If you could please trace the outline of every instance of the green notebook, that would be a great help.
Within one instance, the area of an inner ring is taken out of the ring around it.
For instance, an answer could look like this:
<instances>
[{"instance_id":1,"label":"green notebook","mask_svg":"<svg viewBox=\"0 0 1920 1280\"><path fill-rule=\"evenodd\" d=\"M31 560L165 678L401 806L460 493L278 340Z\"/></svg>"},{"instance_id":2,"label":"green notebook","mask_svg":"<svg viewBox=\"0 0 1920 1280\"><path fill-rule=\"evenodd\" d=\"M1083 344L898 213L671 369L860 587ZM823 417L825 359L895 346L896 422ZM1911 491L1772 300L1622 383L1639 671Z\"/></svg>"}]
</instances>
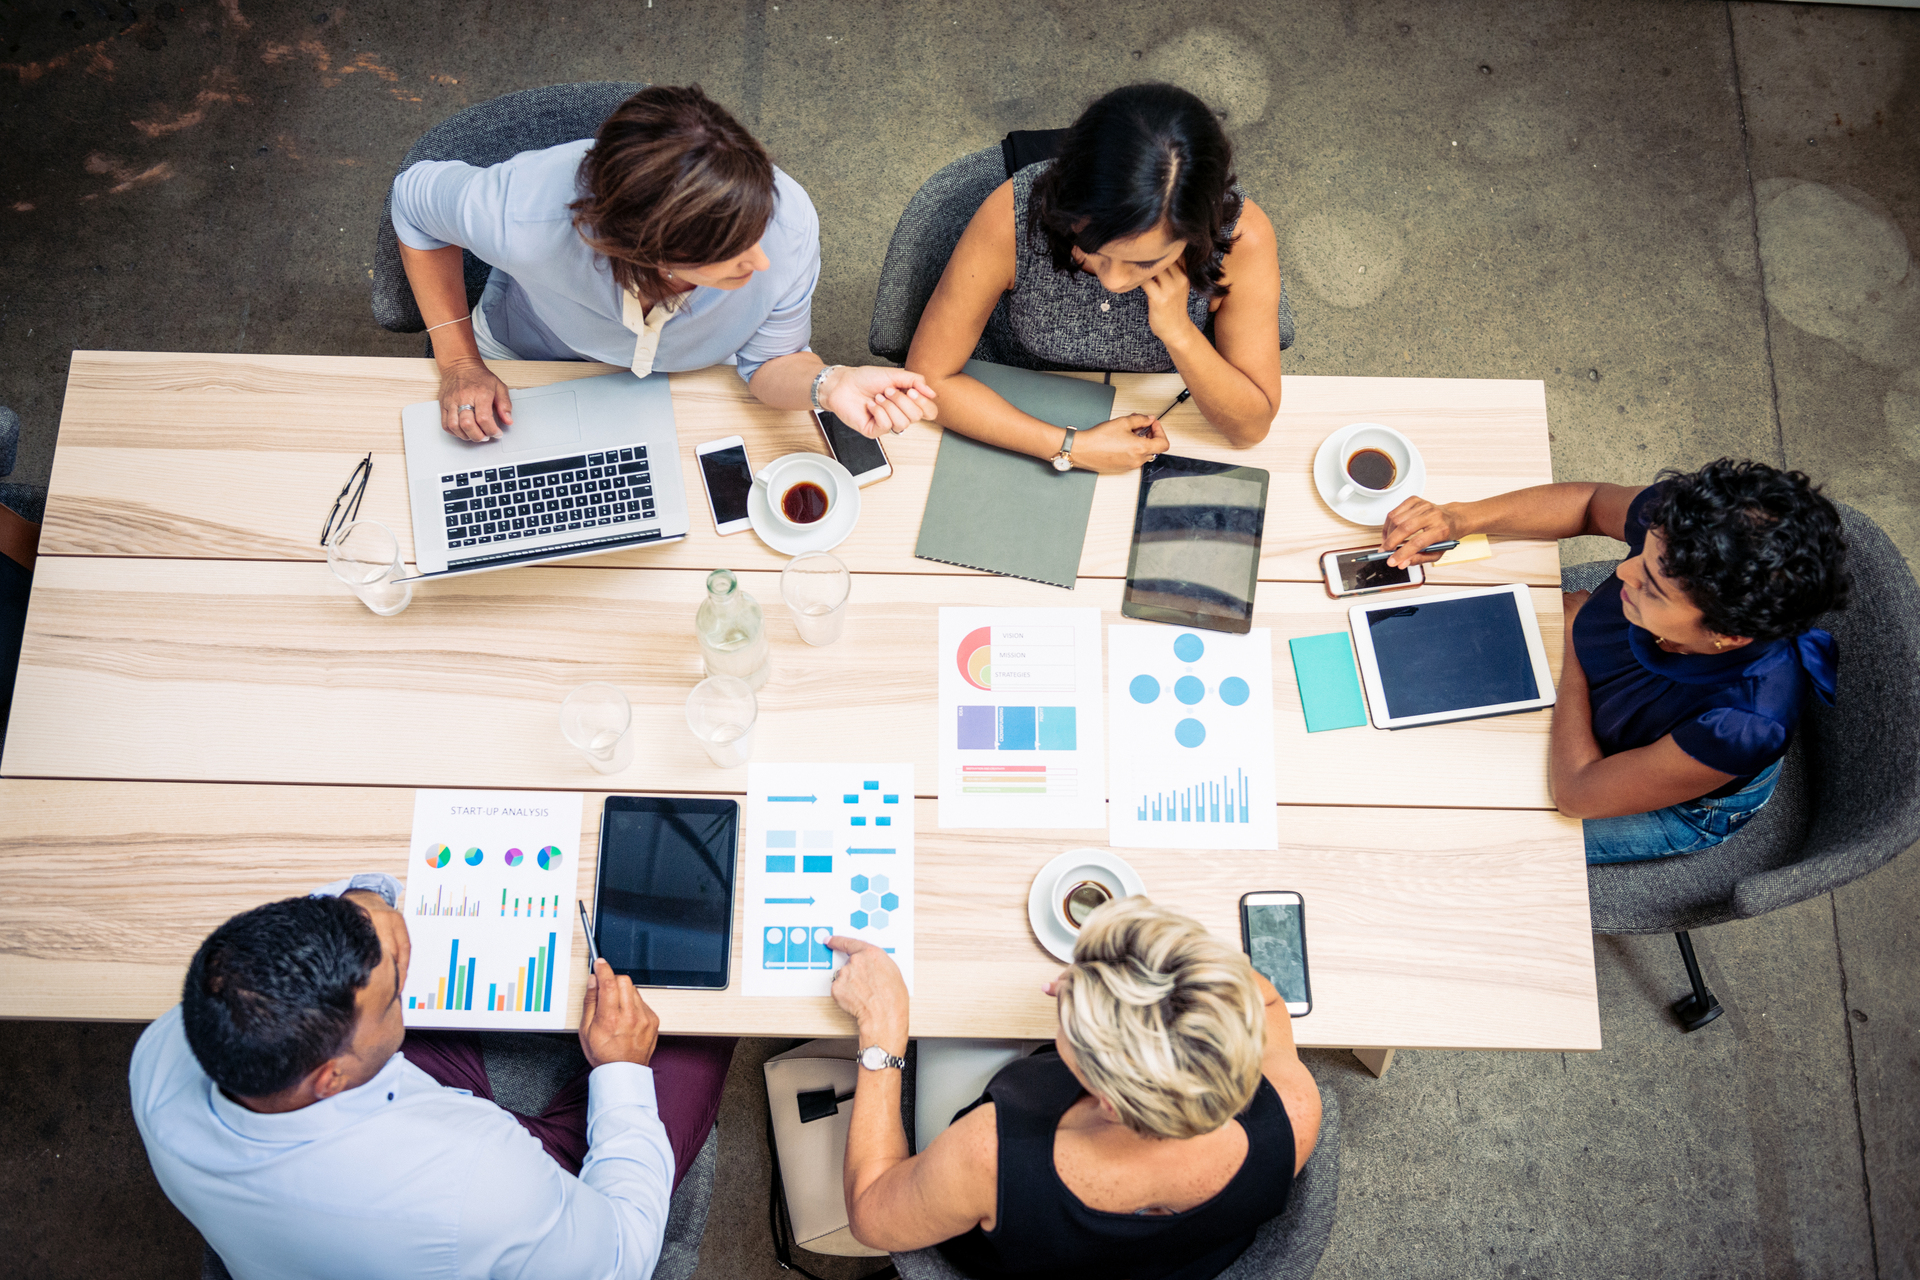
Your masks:
<instances>
[{"instance_id":1,"label":"green notebook","mask_svg":"<svg viewBox=\"0 0 1920 1280\"><path fill-rule=\"evenodd\" d=\"M1290 639L1289 644L1308 733L1367 725L1368 719L1349 632L1339 632Z\"/></svg>"},{"instance_id":2,"label":"green notebook","mask_svg":"<svg viewBox=\"0 0 1920 1280\"><path fill-rule=\"evenodd\" d=\"M943 433L914 556L1074 589L1097 477L1085 469L1059 473L1048 462L984 444L950 430ZM963 369L1026 413L1062 427L1089 428L1111 419L1115 388L1102 383L970 360Z\"/></svg>"}]
</instances>

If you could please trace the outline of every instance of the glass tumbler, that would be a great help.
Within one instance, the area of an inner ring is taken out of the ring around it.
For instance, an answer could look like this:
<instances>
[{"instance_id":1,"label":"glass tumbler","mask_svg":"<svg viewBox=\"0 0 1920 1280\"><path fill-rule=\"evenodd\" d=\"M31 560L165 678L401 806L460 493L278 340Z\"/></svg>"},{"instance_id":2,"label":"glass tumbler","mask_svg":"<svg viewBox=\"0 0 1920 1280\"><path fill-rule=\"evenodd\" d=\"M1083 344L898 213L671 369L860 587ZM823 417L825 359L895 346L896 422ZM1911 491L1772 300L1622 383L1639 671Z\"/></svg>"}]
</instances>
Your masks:
<instances>
[{"instance_id":1,"label":"glass tumbler","mask_svg":"<svg viewBox=\"0 0 1920 1280\"><path fill-rule=\"evenodd\" d=\"M568 742L582 752L594 771L604 774L624 771L633 759L633 739L630 733L631 711L629 701L619 688L604 682L592 682L573 689L563 702L560 717L562 731Z\"/></svg>"},{"instance_id":2,"label":"glass tumbler","mask_svg":"<svg viewBox=\"0 0 1920 1280\"><path fill-rule=\"evenodd\" d=\"M375 521L356 521L342 526L327 543L326 552L329 568L375 615L392 616L405 610L411 602L412 587L406 580L397 537L385 526Z\"/></svg>"},{"instance_id":3,"label":"glass tumbler","mask_svg":"<svg viewBox=\"0 0 1920 1280\"><path fill-rule=\"evenodd\" d=\"M811 646L826 646L842 637L852 577L844 563L827 551L805 552L790 561L781 574L781 594L792 615L801 638Z\"/></svg>"},{"instance_id":4,"label":"glass tumbler","mask_svg":"<svg viewBox=\"0 0 1920 1280\"><path fill-rule=\"evenodd\" d=\"M746 763L751 753L752 732L757 718L757 699L748 684L737 677L715 676L702 681L691 692L685 705L688 726L717 767L734 768Z\"/></svg>"}]
</instances>

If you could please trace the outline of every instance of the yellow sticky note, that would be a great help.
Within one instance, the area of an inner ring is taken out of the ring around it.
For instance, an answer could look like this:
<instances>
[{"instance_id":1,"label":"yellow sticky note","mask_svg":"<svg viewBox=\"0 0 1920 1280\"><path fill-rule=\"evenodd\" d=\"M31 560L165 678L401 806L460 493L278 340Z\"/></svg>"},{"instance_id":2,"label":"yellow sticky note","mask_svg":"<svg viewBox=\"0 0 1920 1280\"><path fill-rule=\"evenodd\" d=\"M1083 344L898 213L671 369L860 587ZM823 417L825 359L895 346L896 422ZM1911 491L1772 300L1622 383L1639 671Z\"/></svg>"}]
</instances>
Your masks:
<instances>
[{"instance_id":1,"label":"yellow sticky note","mask_svg":"<svg viewBox=\"0 0 1920 1280\"><path fill-rule=\"evenodd\" d=\"M1461 539L1459 545L1443 554L1436 564L1443 566L1492 557L1493 554L1487 536L1483 534L1473 534Z\"/></svg>"}]
</instances>

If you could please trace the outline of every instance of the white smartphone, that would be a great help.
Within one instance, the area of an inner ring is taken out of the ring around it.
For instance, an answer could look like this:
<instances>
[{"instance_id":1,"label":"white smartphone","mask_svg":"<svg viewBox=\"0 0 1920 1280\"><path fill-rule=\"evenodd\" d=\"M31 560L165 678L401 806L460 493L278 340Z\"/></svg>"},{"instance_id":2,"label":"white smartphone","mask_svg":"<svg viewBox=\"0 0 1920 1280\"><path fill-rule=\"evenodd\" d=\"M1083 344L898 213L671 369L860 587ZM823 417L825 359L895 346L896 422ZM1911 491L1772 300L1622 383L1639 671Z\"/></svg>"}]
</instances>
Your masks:
<instances>
[{"instance_id":1,"label":"white smartphone","mask_svg":"<svg viewBox=\"0 0 1920 1280\"><path fill-rule=\"evenodd\" d=\"M1240 899L1243 945L1254 968L1273 982L1292 1017L1306 1016L1312 1009L1304 928L1304 906L1301 894L1289 890L1247 893Z\"/></svg>"},{"instance_id":2,"label":"white smartphone","mask_svg":"<svg viewBox=\"0 0 1920 1280\"><path fill-rule=\"evenodd\" d=\"M857 486L863 487L892 476L892 467L879 439L871 438L848 426L829 411L813 412L813 417L825 440L829 453L851 473Z\"/></svg>"},{"instance_id":3,"label":"white smartphone","mask_svg":"<svg viewBox=\"0 0 1920 1280\"><path fill-rule=\"evenodd\" d=\"M1418 564L1393 569L1386 561L1365 561L1362 557L1377 551L1377 546L1328 552L1320 559L1327 592L1336 599L1424 585L1425 566Z\"/></svg>"},{"instance_id":4,"label":"white smartphone","mask_svg":"<svg viewBox=\"0 0 1920 1280\"><path fill-rule=\"evenodd\" d=\"M748 502L753 480L742 436L731 436L702 443L696 447L696 457L717 532L723 536L750 529Z\"/></svg>"}]
</instances>

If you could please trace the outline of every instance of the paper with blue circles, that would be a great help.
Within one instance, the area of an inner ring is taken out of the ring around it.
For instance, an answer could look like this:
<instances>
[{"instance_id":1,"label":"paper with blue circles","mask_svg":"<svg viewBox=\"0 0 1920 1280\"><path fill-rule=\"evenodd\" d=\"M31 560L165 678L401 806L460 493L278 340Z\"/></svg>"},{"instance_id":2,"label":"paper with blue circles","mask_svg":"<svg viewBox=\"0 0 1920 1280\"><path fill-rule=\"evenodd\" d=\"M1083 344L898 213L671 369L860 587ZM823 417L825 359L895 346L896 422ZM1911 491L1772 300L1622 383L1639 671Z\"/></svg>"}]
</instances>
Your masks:
<instances>
[{"instance_id":1,"label":"paper with blue circles","mask_svg":"<svg viewBox=\"0 0 1920 1280\"><path fill-rule=\"evenodd\" d=\"M1237 635L1148 624L1111 626L1108 633L1110 755L1108 797L1110 843L1117 848L1274 849L1278 848L1271 637L1267 628Z\"/></svg>"}]
</instances>

